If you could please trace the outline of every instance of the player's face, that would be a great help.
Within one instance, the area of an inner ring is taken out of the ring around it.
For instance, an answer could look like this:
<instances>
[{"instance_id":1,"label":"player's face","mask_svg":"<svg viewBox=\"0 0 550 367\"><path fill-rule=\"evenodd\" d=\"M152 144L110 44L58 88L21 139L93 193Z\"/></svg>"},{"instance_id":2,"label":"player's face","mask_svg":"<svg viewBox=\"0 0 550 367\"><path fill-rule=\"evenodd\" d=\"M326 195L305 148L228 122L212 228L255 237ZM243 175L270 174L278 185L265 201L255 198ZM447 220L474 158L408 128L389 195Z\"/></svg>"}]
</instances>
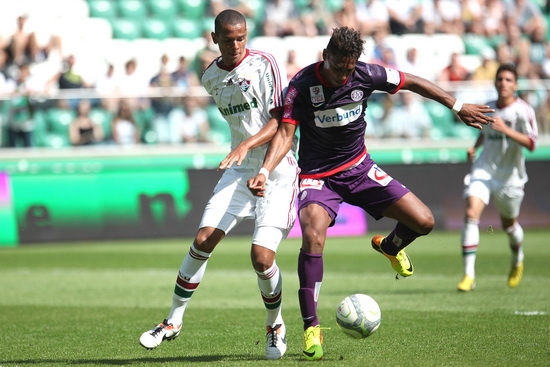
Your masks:
<instances>
[{"instance_id":1,"label":"player's face","mask_svg":"<svg viewBox=\"0 0 550 367\"><path fill-rule=\"evenodd\" d=\"M357 64L357 58L353 57L343 57L339 55L334 55L324 50L323 53L323 65L321 73L324 79L330 86L335 87L343 85L354 70Z\"/></svg>"},{"instance_id":2,"label":"player's face","mask_svg":"<svg viewBox=\"0 0 550 367\"><path fill-rule=\"evenodd\" d=\"M496 76L495 81L495 87L498 93L500 99L514 98L517 88L517 82L513 73L507 70L503 70Z\"/></svg>"},{"instance_id":3,"label":"player's face","mask_svg":"<svg viewBox=\"0 0 550 367\"><path fill-rule=\"evenodd\" d=\"M247 30L244 23L240 23L238 24L229 24L223 25L218 33L212 33L213 42L218 45L221 55L223 65L229 67L234 65L241 61L244 57L245 53L247 38Z\"/></svg>"}]
</instances>

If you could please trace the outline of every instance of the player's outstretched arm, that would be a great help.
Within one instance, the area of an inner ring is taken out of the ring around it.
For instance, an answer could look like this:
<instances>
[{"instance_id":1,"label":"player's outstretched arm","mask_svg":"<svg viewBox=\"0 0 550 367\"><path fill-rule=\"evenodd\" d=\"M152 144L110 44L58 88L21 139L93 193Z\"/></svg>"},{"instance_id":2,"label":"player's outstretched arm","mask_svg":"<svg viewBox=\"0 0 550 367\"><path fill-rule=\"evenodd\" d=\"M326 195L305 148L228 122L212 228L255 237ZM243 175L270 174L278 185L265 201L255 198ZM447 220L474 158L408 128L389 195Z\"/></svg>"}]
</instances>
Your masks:
<instances>
[{"instance_id":1,"label":"player's outstretched arm","mask_svg":"<svg viewBox=\"0 0 550 367\"><path fill-rule=\"evenodd\" d=\"M275 135L271 141L270 145L266 154L262 168L258 174L247 181L249 189L257 196L264 196L265 192L265 184L269 175L269 172L273 170L281 161L291 148L296 129L296 125L285 123L281 123Z\"/></svg>"},{"instance_id":2,"label":"player's outstretched arm","mask_svg":"<svg viewBox=\"0 0 550 367\"><path fill-rule=\"evenodd\" d=\"M467 125L482 130L482 126L494 121L493 117L486 115L495 111L490 106L475 104L463 103L447 92L435 84L428 80L420 77L413 74L405 73L405 82L402 89L414 92L424 97L435 101L454 111L463 123Z\"/></svg>"},{"instance_id":3,"label":"player's outstretched arm","mask_svg":"<svg viewBox=\"0 0 550 367\"><path fill-rule=\"evenodd\" d=\"M221 170L229 168L234 164L240 165L250 150L269 142L275 134L281 118L281 112L276 112L268 122L259 132L241 143L226 156L220 163L217 170Z\"/></svg>"}]
</instances>

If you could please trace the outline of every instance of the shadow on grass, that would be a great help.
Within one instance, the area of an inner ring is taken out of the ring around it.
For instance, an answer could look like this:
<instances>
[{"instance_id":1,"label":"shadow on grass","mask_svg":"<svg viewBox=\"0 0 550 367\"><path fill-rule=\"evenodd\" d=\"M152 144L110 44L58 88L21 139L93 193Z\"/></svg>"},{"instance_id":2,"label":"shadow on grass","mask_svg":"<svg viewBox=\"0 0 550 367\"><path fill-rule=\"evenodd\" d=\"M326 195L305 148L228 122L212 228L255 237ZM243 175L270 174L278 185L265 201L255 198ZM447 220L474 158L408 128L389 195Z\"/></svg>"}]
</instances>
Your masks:
<instances>
[{"instance_id":1,"label":"shadow on grass","mask_svg":"<svg viewBox=\"0 0 550 367\"><path fill-rule=\"evenodd\" d=\"M106 358L108 359L85 359L81 360L61 359L38 359L0 360L0 366L6 365L7 366L15 365L19 366L30 365L39 365L48 364L61 366L62 365L104 365L121 366L139 364L154 364L176 362L198 362L237 361L247 361L264 360L261 358L255 358L248 355L199 355L197 356L165 357L156 358L150 357L144 358L122 359Z\"/></svg>"}]
</instances>

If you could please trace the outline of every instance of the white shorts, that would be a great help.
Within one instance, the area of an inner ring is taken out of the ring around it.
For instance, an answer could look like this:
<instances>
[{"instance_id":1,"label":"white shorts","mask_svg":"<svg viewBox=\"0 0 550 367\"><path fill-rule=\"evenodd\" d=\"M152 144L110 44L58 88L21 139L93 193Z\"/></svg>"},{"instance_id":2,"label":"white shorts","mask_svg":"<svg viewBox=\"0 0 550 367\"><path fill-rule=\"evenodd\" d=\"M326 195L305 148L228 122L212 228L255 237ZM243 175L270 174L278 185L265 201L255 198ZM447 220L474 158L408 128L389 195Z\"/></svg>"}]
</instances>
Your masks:
<instances>
[{"instance_id":1,"label":"white shorts","mask_svg":"<svg viewBox=\"0 0 550 367\"><path fill-rule=\"evenodd\" d=\"M516 218L519 216L521 204L524 197L524 186L520 187L505 185L493 180L475 179L470 179L467 174L465 181L464 198L472 196L480 198L486 206L492 197L495 206L502 217L509 218Z\"/></svg>"},{"instance_id":2,"label":"white shorts","mask_svg":"<svg viewBox=\"0 0 550 367\"><path fill-rule=\"evenodd\" d=\"M297 182L298 168L295 158L285 157L276 169L271 172L266 183L266 197L258 197L253 195L247 186L247 180L258 173L258 169L231 168L225 171L215 187L212 195L206 206L199 227L214 227L228 233L237 225L247 219L255 220L255 229L253 234L252 243L263 246L275 251L280 241L285 238L292 227L296 218L296 201L298 189Z\"/></svg>"}]
</instances>

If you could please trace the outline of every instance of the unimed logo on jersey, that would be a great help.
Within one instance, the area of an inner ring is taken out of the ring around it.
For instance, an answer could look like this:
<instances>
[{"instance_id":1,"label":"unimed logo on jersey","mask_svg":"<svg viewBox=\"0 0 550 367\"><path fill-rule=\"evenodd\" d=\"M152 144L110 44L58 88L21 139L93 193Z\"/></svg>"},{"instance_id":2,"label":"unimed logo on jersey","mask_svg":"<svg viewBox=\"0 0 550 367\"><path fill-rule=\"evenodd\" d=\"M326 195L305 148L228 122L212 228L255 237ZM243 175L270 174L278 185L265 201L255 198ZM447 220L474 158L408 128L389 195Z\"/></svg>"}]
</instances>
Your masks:
<instances>
[{"instance_id":1,"label":"unimed logo on jersey","mask_svg":"<svg viewBox=\"0 0 550 367\"><path fill-rule=\"evenodd\" d=\"M226 116L241 113L245 111L245 110L249 110L254 108L258 108L258 103L255 97L254 99L253 97L252 101L241 104L236 105L232 105L230 104L226 107L220 107L218 108L220 112L223 116Z\"/></svg>"},{"instance_id":2,"label":"unimed logo on jersey","mask_svg":"<svg viewBox=\"0 0 550 367\"><path fill-rule=\"evenodd\" d=\"M350 104L334 109L319 111L314 111L315 117L315 123L317 127L325 128L332 127L340 126L344 126L358 119L362 115L363 111L363 107L362 103L357 103L355 104Z\"/></svg>"}]
</instances>

